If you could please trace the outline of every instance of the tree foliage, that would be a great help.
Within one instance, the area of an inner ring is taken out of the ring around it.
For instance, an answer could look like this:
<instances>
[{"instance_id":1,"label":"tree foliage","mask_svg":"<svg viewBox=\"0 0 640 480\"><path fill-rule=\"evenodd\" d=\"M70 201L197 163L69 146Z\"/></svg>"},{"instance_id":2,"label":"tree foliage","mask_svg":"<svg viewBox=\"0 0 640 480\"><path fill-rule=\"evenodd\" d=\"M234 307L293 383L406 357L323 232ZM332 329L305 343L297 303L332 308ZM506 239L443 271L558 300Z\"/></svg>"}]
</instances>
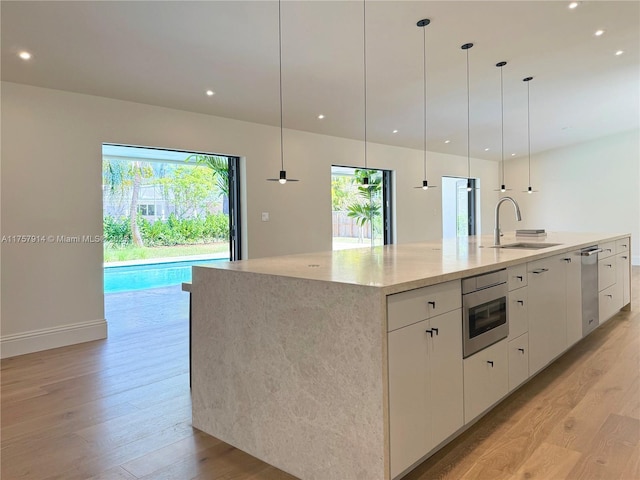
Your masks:
<instances>
[{"instance_id":1,"label":"tree foliage","mask_svg":"<svg viewBox=\"0 0 640 480\"><path fill-rule=\"evenodd\" d=\"M382 172L377 170L372 170L356 169L354 176L352 180L357 186L357 198L349 204L347 208L347 215L355 220L361 228L371 224L372 232L371 240L373 244L375 233L382 232ZM362 186L363 180L366 176L369 180L369 187Z\"/></svg>"},{"instance_id":2,"label":"tree foliage","mask_svg":"<svg viewBox=\"0 0 640 480\"><path fill-rule=\"evenodd\" d=\"M229 162L227 158L222 156L193 154L186 158L187 163L192 160L200 164L205 165L212 170L215 180L218 196L223 197L229 197Z\"/></svg>"},{"instance_id":3,"label":"tree foliage","mask_svg":"<svg viewBox=\"0 0 640 480\"><path fill-rule=\"evenodd\" d=\"M181 219L190 217L196 215L198 211L202 211L206 209L208 204L215 198L215 184L214 177L210 170L202 168L196 168L184 166L178 166L167 176L158 180L158 181L164 188L166 198L175 206L175 212L177 217Z\"/></svg>"}]
</instances>

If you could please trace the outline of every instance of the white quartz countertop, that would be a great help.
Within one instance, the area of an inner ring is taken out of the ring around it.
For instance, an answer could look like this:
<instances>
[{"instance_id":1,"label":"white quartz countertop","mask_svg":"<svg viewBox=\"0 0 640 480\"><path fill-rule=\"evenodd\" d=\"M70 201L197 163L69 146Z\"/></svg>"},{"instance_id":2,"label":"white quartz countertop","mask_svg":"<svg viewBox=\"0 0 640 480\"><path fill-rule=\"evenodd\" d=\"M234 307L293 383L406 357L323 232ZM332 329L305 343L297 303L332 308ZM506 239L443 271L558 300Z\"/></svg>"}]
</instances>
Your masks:
<instances>
[{"instance_id":1,"label":"white quartz countertop","mask_svg":"<svg viewBox=\"0 0 640 480\"><path fill-rule=\"evenodd\" d=\"M506 233L501 240L502 245L519 242L536 243L557 243L561 245L535 250L492 248L494 236L488 235L420 243L392 245L244 260L199 267L290 277L384 288L386 294L431 285L506 267L630 236L630 234L548 232L547 236L542 238L516 237L514 233Z\"/></svg>"}]
</instances>

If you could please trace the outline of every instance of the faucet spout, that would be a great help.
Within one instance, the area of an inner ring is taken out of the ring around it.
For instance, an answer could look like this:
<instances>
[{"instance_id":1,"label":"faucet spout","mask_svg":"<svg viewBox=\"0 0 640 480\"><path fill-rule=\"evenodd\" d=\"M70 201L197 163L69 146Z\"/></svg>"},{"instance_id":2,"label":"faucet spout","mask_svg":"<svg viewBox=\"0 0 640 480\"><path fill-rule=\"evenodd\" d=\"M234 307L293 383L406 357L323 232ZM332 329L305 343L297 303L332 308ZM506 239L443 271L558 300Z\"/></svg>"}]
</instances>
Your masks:
<instances>
[{"instance_id":1,"label":"faucet spout","mask_svg":"<svg viewBox=\"0 0 640 480\"><path fill-rule=\"evenodd\" d=\"M500 199L497 204L495 210L495 218L494 241L494 245L499 247L500 243L500 230L499 213L501 204L506 201L510 201L514 205L515 209L516 216L517 222L522 220L520 209L518 203L511 197L507 196Z\"/></svg>"}]
</instances>

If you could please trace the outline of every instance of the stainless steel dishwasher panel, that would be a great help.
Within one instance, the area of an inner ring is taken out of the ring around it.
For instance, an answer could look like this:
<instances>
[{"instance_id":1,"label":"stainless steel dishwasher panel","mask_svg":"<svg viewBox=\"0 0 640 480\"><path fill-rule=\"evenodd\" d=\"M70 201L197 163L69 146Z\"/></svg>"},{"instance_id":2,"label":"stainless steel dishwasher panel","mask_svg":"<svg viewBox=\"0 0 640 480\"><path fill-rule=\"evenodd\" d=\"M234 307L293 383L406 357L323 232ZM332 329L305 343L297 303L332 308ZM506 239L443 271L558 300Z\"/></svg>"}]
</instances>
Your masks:
<instances>
[{"instance_id":1,"label":"stainless steel dishwasher panel","mask_svg":"<svg viewBox=\"0 0 640 480\"><path fill-rule=\"evenodd\" d=\"M598 280L598 252L603 251L596 246L591 246L581 250L581 266L582 312L582 333L584 337L599 325L599 303Z\"/></svg>"}]
</instances>

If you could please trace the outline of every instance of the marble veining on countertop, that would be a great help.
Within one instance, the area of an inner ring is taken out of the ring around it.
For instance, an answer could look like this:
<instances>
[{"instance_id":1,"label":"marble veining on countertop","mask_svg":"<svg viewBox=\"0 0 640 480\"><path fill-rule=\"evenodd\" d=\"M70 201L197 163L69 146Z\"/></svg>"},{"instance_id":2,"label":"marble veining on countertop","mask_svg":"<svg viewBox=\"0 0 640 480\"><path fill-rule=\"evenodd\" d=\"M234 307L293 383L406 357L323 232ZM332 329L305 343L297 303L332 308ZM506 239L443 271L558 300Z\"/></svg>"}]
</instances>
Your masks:
<instances>
[{"instance_id":1,"label":"marble veining on countertop","mask_svg":"<svg viewBox=\"0 0 640 480\"><path fill-rule=\"evenodd\" d=\"M518 242L553 243L561 244L538 250L529 250L493 248L493 235L464 237L430 242L392 245L243 260L235 262L223 262L214 265L198 267L247 272L257 274L273 275L384 288L388 293L435 284L571 251L587 246L631 236L627 234L549 232L545 238L516 237L514 233L506 233L501 240L502 245Z\"/></svg>"}]
</instances>

